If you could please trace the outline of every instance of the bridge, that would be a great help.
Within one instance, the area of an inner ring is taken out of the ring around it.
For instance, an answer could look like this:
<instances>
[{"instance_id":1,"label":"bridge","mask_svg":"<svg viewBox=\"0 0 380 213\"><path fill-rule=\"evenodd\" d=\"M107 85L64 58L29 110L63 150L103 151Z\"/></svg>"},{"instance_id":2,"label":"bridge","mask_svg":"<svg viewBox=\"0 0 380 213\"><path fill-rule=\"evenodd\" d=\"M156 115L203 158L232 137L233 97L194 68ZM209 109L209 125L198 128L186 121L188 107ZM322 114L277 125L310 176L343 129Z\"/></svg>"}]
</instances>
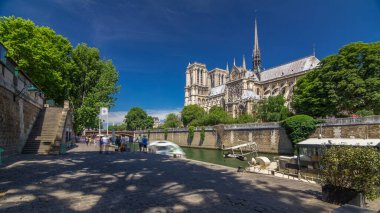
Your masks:
<instances>
[{"instance_id":1,"label":"bridge","mask_svg":"<svg viewBox=\"0 0 380 213\"><path fill-rule=\"evenodd\" d=\"M134 137L134 131L128 131L124 130L118 131L115 130L115 135L121 136ZM85 133L86 136L98 135L99 133L99 131L97 130L86 130ZM107 131L106 130L102 130L101 133L102 135L106 135L107 134ZM112 130L109 130L108 133L111 135L112 134Z\"/></svg>"}]
</instances>

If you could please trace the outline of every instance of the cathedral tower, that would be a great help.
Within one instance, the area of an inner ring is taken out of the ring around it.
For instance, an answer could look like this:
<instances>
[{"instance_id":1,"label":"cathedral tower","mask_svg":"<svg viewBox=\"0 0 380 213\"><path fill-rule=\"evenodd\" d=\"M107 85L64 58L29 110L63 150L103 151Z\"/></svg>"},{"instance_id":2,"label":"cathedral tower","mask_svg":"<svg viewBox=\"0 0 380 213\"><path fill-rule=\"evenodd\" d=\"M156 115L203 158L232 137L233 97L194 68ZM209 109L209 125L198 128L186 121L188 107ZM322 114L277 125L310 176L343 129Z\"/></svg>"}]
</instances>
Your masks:
<instances>
[{"instance_id":1,"label":"cathedral tower","mask_svg":"<svg viewBox=\"0 0 380 213\"><path fill-rule=\"evenodd\" d=\"M259 45L258 40L257 23L256 18L255 20L255 31L254 46L252 58L252 70L259 76L260 73L262 69L261 62L261 58Z\"/></svg>"}]
</instances>

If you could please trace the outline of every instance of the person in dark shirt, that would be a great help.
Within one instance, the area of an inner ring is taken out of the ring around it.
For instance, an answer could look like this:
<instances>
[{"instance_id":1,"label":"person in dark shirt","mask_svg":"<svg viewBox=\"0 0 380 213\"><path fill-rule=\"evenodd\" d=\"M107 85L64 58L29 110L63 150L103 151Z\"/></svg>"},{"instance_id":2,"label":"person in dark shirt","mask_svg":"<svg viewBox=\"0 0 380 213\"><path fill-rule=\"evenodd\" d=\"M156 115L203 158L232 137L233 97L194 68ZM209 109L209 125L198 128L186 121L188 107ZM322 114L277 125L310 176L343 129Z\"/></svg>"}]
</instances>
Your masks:
<instances>
[{"instance_id":1,"label":"person in dark shirt","mask_svg":"<svg viewBox=\"0 0 380 213\"><path fill-rule=\"evenodd\" d=\"M144 152L147 152L148 139L145 134L142 139L142 143Z\"/></svg>"}]
</instances>

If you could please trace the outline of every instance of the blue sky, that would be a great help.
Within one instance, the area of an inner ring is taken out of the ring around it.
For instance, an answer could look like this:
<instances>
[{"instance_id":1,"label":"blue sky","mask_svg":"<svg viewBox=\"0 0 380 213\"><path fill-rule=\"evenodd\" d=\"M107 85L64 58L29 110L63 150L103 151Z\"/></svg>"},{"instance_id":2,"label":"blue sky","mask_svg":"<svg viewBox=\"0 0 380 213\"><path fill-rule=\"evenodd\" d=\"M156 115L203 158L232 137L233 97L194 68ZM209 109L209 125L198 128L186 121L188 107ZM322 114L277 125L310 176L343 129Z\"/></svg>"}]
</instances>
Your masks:
<instances>
[{"instance_id":1,"label":"blue sky","mask_svg":"<svg viewBox=\"0 0 380 213\"><path fill-rule=\"evenodd\" d=\"M307 0L154 0L136 0L132 1L118 0L24 0L0 0L0 15L8 16L13 15L33 20L37 25L48 26L69 39L73 45L83 42L100 49L103 58L112 60L120 74L119 83L122 87L115 107L111 109L112 115L111 122L120 120L131 107L136 106L141 107L153 115L162 117L169 112L177 112L183 107L184 99L185 71L187 64L195 61L205 63L209 70L216 67L225 68L227 62L231 65L235 56L238 65L241 64L243 53L247 59L247 65L250 65L253 45L253 32L254 16L258 18L259 39L264 69L275 66L312 54L314 43L317 57L321 59L336 52L345 44L357 41L372 42L380 40L380 0Z\"/></svg>"}]
</instances>

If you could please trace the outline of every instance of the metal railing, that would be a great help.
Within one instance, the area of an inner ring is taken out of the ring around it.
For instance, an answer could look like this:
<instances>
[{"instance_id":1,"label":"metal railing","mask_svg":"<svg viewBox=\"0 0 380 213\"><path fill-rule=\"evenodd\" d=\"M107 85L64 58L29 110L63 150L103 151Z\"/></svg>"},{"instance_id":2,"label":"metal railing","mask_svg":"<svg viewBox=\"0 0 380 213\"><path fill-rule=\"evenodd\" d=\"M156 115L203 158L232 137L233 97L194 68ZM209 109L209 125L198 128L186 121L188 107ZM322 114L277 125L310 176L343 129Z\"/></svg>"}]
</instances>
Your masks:
<instances>
[{"instance_id":1,"label":"metal railing","mask_svg":"<svg viewBox=\"0 0 380 213\"><path fill-rule=\"evenodd\" d=\"M380 124L380 116L378 115L374 115L376 116L370 116L354 118L337 118L321 119L318 120L322 121L322 125L349 125L368 124Z\"/></svg>"}]
</instances>

